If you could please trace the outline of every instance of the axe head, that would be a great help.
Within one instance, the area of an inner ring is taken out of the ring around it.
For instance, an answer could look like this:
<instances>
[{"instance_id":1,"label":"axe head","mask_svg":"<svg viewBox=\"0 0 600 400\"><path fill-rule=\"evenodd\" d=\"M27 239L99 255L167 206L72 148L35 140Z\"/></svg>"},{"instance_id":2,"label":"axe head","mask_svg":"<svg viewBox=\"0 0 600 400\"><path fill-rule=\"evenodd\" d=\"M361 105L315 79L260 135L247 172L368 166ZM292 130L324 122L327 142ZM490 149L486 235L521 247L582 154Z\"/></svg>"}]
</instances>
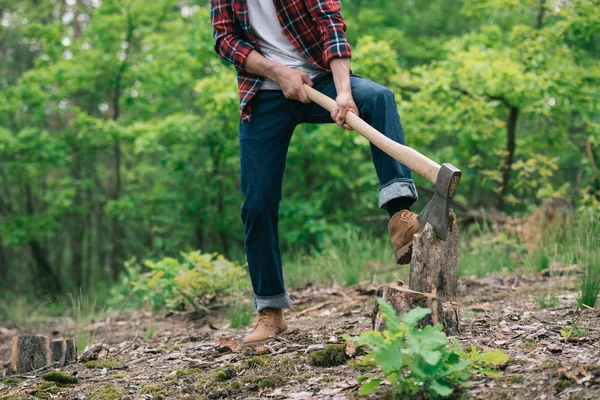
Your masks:
<instances>
[{"instance_id":1,"label":"axe head","mask_svg":"<svg viewBox=\"0 0 600 400\"><path fill-rule=\"evenodd\" d=\"M430 223L438 238L445 241L448 234L449 208L450 202L459 184L462 172L451 164L446 163L442 165L438 173L436 183L434 196L418 216L418 222L424 227L426 223Z\"/></svg>"}]
</instances>

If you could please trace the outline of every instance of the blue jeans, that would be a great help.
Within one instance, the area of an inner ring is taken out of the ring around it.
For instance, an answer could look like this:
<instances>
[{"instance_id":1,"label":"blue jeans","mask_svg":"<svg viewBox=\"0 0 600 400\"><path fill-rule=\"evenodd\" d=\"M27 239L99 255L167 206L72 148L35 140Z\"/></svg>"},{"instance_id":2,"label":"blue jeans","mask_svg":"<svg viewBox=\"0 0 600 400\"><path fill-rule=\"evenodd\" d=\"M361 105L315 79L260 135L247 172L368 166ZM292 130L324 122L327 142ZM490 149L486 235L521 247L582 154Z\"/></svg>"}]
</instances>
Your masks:
<instances>
[{"instance_id":1,"label":"blue jeans","mask_svg":"<svg viewBox=\"0 0 600 400\"><path fill-rule=\"evenodd\" d=\"M282 183L289 144L295 127L302 123L333 123L329 112L314 103L306 104L284 98L282 91L260 90L252 101L252 121L240 124L241 187L244 197L241 214L245 229L245 247L254 293L254 303L256 312L266 308L290 308L291 301L285 290L278 234L278 218L279 206L282 196ZM387 88L363 78L351 77L353 97L364 120L394 141L404 144L404 136L393 92ZM379 195L379 207L385 209L386 203L395 198L404 197L416 201L417 193L409 169L371 144L372 159L380 182ZM331 74L314 81L314 88L333 98L337 97L336 90Z\"/></svg>"}]
</instances>

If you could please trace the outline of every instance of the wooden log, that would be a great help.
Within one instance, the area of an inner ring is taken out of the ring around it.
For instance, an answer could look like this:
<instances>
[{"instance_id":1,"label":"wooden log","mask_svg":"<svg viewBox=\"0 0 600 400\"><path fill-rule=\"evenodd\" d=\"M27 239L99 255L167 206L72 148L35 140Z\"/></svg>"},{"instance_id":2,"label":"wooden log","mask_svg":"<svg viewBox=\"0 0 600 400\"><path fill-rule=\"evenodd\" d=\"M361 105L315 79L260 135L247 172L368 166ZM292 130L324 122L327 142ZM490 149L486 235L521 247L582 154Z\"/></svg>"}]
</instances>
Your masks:
<instances>
[{"instance_id":1,"label":"wooden log","mask_svg":"<svg viewBox=\"0 0 600 400\"><path fill-rule=\"evenodd\" d=\"M446 241L440 241L429 223L413 238L413 253L410 266L410 279L409 288L402 287L384 286L377 291L377 296L382 298L393 307L397 314L401 319L403 314L418 306L424 308L430 308L433 312L421 321L421 326L428 324L442 324L447 334L453 336L460 333L460 320L458 304L453 302L457 295L458 279L457 266L458 260L459 233L455 214L451 211L448 237ZM373 329L381 331L385 330L385 322L380 314L379 315L377 303L373 312Z\"/></svg>"},{"instance_id":2,"label":"wooden log","mask_svg":"<svg viewBox=\"0 0 600 400\"><path fill-rule=\"evenodd\" d=\"M50 342L48 338L44 336L13 336L11 346L11 372L17 374L24 374L29 372L46 366L51 363L51 355Z\"/></svg>"},{"instance_id":3,"label":"wooden log","mask_svg":"<svg viewBox=\"0 0 600 400\"><path fill-rule=\"evenodd\" d=\"M446 241L440 241L435 234L431 225L427 224L422 231L416 234L413 239L413 253L410 265L410 276L409 289L421 292L430 292L432 284L436 287L438 297L443 301L452 301L457 297L458 277L457 267L458 263L459 233L455 214L451 211L450 216L448 237Z\"/></svg>"}]
</instances>

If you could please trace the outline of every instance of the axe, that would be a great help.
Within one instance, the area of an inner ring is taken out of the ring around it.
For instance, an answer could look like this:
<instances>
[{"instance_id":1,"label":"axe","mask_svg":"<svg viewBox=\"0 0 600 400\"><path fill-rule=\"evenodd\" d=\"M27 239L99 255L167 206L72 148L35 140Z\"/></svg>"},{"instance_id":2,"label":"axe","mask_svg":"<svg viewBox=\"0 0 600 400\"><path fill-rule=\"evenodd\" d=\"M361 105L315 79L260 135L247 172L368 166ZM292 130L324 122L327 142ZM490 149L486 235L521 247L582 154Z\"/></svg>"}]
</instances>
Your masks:
<instances>
[{"instance_id":1,"label":"axe","mask_svg":"<svg viewBox=\"0 0 600 400\"><path fill-rule=\"evenodd\" d=\"M395 142L378 131L352 112L348 112L346 116L346 123L369 141L390 156L435 184L435 195L418 216L418 220L422 227L429 222L439 239L446 240L448 232L449 210L449 204L459 183L462 173L459 169L448 163L440 165L432 160L413 149ZM309 99L330 111L337 108L336 101L305 84L304 88Z\"/></svg>"}]
</instances>

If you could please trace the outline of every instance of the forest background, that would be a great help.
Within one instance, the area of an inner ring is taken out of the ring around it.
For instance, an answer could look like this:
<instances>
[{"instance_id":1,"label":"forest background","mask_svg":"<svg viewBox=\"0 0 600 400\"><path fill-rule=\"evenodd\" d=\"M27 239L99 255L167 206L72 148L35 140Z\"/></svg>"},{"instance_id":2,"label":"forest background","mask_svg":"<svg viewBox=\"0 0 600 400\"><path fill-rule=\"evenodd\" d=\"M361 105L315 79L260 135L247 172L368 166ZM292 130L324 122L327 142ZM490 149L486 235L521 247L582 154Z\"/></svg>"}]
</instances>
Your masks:
<instances>
[{"instance_id":1,"label":"forest background","mask_svg":"<svg viewBox=\"0 0 600 400\"><path fill-rule=\"evenodd\" d=\"M178 258L181 251L218 252L243 266L244 262L242 224L239 216L238 101L234 68L219 60L214 52L208 2L187 0L0 0L0 301L3 305L61 298L68 294L92 292L105 300L123 272L129 275L136 260ZM600 3L596 0L343 0L343 9L354 54L352 65L356 73L388 86L395 92L408 144L439 162L451 162L465 172L453 206L463 221L475 221L499 211L514 216L526 215L551 196L563 196L584 216L600 211ZM366 139L332 125L303 125L296 130L289 153L281 208L280 233L288 280L306 284L314 277L317 258L330 253L327 264L345 262L334 249L351 245L370 252L365 258L391 258L391 247L386 236L386 214L377 208L377 182ZM480 251L461 259L476 271L483 262L494 262L493 246L483 240ZM420 210L431 196L431 184L415 176L421 198L414 209ZM365 263L356 267L356 275L344 283L357 282Z\"/></svg>"}]
</instances>

